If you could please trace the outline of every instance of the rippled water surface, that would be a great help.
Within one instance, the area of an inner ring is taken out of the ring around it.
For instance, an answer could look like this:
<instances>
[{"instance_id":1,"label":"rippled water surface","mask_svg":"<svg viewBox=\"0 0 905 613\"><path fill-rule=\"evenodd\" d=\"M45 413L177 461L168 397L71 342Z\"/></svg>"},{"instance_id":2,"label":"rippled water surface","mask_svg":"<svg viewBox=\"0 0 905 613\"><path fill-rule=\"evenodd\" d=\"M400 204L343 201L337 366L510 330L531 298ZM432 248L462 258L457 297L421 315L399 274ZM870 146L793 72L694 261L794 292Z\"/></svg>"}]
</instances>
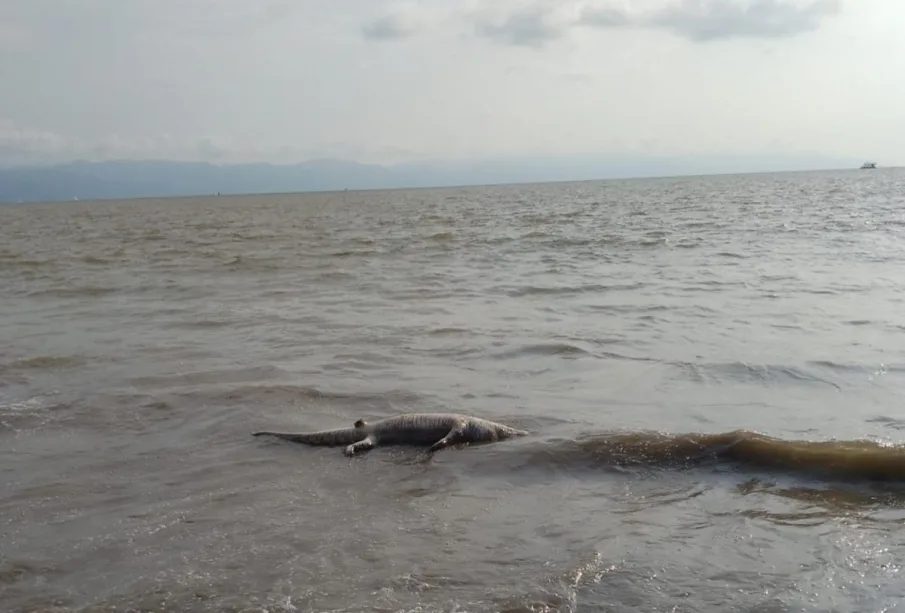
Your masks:
<instances>
[{"instance_id":1,"label":"rippled water surface","mask_svg":"<svg viewBox=\"0 0 905 613\"><path fill-rule=\"evenodd\" d=\"M0 600L8 611L532 611L693 612L892 611L905 607L905 418L901 392L905 371L905 173L895 169L451 189L0 206ZM416 448L382 448L351 460L336 450L250 437L254 430L312 431L406 411L456 411L501 421L531 431L525 439L443 451L428 459Z\"/></svg>"}]
</instances>

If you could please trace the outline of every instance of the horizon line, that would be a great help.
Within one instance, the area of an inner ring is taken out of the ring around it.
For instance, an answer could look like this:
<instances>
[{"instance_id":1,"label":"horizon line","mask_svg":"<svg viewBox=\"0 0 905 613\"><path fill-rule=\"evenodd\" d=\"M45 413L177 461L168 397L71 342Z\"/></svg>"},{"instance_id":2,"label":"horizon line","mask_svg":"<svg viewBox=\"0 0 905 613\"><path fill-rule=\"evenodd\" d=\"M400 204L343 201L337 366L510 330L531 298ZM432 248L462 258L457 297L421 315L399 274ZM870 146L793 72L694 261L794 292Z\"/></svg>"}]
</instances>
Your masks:
<instances>
[{"instance_id":1,"label":"horizon line","mask_svg":"<svg viewBox=\"0 0 905 613\"><path fill-rule=\"evenodd\" d=\"M370 162L351 157L332 156L326 155L309 157L292 161L275 161L263 160L229 161L158 156L89 158L80 156L63 159L40 161L0 163L0 170L20 170L38 168L50 168L78 164L131 163L139 164L144 163L196 164L218 167L241 166L261 166L290 167L321 162L336 162L391 169L395 167L425 164L439 164L526 162L606 159L618 162L620 158L625 160L670 161L713 159L741 160L746 158L787 160L794 159L822 159L828 162L834 161L843 164L854 163L855 157L806 151L789 151L785 152L742 152L656 153L630 152L593 152L546 154L542 153L497 154L462 157L421 156L403 161L385 162ZM876 161L873 158L858 158L864 160Z\"/></svg>"},{"instance_id":2,"label":"horizon line","mask_svg":"<svg viewBox=\"0 0 905 613\"><path fill-rule=\"evenodd\" d=\"M110 197L91 198L82 200L75 196L69 200L39 200L12 202L0 201L0 205L12 206L21 205L55 204L105 202L122 202L159 200L247 197L257 197L301 195L357 194L371 192L408 191L451 189L469 189L495 187L515 187L519 186L593 183L691 178L725 177L775 174L779 175L788 174L839 171L861 171L861 168L847 166L781 170L729 171L723 172L666 174L658 175L632 175L603 178L479 183L443 184L420 186L415 185L392 187L317 189L290 191L260 192L220 192L205 194L183 194L154 196ZM905 168L905 166L886 166L872 171Z\"/></svg>"}]
</instances>

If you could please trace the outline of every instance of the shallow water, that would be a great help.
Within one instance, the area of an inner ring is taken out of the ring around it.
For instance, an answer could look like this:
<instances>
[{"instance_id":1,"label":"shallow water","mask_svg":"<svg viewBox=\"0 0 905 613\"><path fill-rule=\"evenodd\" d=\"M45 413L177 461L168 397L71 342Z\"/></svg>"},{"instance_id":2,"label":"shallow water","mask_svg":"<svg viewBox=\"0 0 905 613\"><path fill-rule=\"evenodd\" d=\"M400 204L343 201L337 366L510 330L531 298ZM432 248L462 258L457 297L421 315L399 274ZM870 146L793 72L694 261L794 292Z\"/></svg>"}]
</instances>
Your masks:
<instances>
[{"instance_id":1,"label":"shallow water","mask_svg":"<svg viewBox=\"0 0 905 613\"><path fill-rule=\"evenodd\" d=\"M508 611L889 611L903 606L902 567L905 550L905 420L901 407L905 281L905 171L871 170L449 189L0 206L0 599L10 611ZM532 431L527 438L439 453L428 460L417 449L381 448L351 460L335 448L313 448L249 436L255 430L311 431L405 411L453 411L479 415Z\"/></svg>"}]
</instances>

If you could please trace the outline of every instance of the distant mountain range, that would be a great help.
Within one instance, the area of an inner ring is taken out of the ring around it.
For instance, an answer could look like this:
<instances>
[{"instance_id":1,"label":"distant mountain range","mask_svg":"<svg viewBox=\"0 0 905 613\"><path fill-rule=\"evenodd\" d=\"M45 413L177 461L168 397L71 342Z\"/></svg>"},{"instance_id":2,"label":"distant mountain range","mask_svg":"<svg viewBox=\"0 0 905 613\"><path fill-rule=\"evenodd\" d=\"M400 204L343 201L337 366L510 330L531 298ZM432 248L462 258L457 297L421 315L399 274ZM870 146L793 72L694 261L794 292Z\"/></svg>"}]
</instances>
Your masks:
<instances>
[{"instance_id":1,"label":"distant mountain range","mask_svg":"<svg viewBox=\"0 0 905 613\"><path fill-rule=\"evenodd\" d=\"M77 161L49 166L35 166L0 169L0 202L10 203L21 202L111 199L229 194L286 193L290 192L431 187L562 181L661 176L847 168L857 168L862 160L833 158L811 155L762 155L758 156L694 156L673 158L636 156L578 156L554 158L517 158L461 162L433 161L385 166L330 159L319 159L291 165L256 163L220 165L204 162L170 161Z\"/></svg>"}]
</instances>

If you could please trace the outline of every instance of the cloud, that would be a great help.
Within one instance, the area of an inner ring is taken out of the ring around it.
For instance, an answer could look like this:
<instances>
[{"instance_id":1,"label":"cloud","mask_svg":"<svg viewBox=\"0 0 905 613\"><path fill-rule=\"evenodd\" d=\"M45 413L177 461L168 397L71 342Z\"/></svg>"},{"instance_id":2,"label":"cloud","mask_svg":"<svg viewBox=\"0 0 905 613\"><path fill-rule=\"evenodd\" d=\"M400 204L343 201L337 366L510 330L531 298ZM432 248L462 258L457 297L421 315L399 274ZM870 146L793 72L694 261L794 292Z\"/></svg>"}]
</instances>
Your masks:
<instances>
[{"instance_id":1,"label":"cloud","mask_svg":"<svg viewBox=\"0 0 905 613\"><path fill-rule=\"evenodd\" d=\"M444 16L435 8L431 9L422 5L409 2L403 2L396 4L381 16L368 22L362 29L362 34L365 39L376 41L389 41L406 39L428 29Z\"/></svg>"},{"instance_id":2,"label":"cloud","mask_svg":"<svg viewBox=\"0 0 905 613\"><path fill-rule=\"evenodd\" d=\"M599 27L624 27L633 25L633 19L625 9L613 7L596 7L594 8L586 8L582 13L578 23L585 25Z\"/></svg>"},{"instance_id":3,"label":"cloud","mask_svg":"<svg viewBox=\"0 0 905 613\"><path fill-rule=\"evenodd\" d=\"M822 20L838 13L840 9L840 0L814 0L803 6L780 0L755 0L743 3L737 1L695 0L683 0L678 4L669 7L648 19L648 25L667 29L680 36L696 42L703 42L734 38L755 38L774 39L791 37L819 29Z\"/></svg>"},{"instance_id":4,"label":"cloud","mask_svg":"<svg viewBox=\"0 0 905 613\"><path fill-rule=\"evenodd\" d=\"M219 142L207 137L178 140L171 135L165 133L140 137L124 137L115 133L86 138L40 129L0 117L0 166L67 161L74 158L95 160L116 158L121 159L169 158L192 160L205 159L231 159L244 152L227 142ZM270 150L258 153L273 154Z\"/></svg>"},{"instance_id":5,"label":"cloud","mask_svg":"<svg viewBox=\"0 0 905 613\"><path fill-rule=\"evenodd\" d=\"M385 10L381 16L366 23L362 30L363 38L374 41L403 40L432 29L441 34L453 32L474 35L505 45L540 48L547 43L566 36L576 21L578 5L575 0L563 0L557 3L546 0L457 0L444 6L433 4L399 3L389 10Z\"/></svg>"},{"instance_id":6,"label":"cloud","mask_svg":"<svg viewBox=\"0 0 905 613\"><path fill-rule=\"evenodd\" d=\"M388 15L377 19L368 24L363 28L362 33L366 39L377 40L395 40L407 38L415 33L417 30L400 15Z\"/></svg>"},{"instance_id":7,"label":"cloud","mask_svg":"<svg viewBox=\"0 0 905 613\"><path fill-rule=\"evenodd\" d=\"M140 136L125 136L118 133L96 134L90 138L35 128L0 116L0 168L65 162L77 159L96 161L114 159L136 160L163 159L187 161L206 161L228 163L266 161L278 163L294 163L320 157L326 157L387 162L407 161L421 156L421 152L408 148L392 146L363 146L355 141L327 140L301 144L240 142L232 138L216 138L208 136L178 138L166 132Z\"/></svg>"},{"instance_id":8,"label":"cloud","mask_svg":"<svg viewBox=\"0 0 905 613\"><path fill-rule=\"evenodd\" d=\"M499 19L487 18L477 18L475 25L475 31L479 35L500 43L516 46L539 48L552 41L561 38L567 34L569 23L565 21L551 8L544 8L535 6L519 9Z\"/></svg>"},{"instance_id":9,"label":"cloud","mask_svg":"<svg viewBox=\"0 0 905 613\"><path fill-rule=\"evenodd\" d=\"M842 0L671 0L652 7L649 1L645 9L631 10L624 5L611 2L582 3L574 0L510 6L508 10L491 18L479 13L472 15L471 20L475 34L501 44L538 48L554 41L566 38L577 28L610 29L644 28L664 30L691 41L704 42L737 38L752 38L773 39L786 38L816 30L824 20L838 14Z\"/></svg>"},{"instance_id":10,"label":"cloud","mask_svg":"<svg viewBox=\"0 0 905 613\"><path fill-rule=\"evenodd\" d=\"M0 118L0 162L7 163L21 159L29 160L50 157L65 152L67 144L66 140L58 134L48 131L21 126L12 120Z\"/></svg>"}]
</instances>

